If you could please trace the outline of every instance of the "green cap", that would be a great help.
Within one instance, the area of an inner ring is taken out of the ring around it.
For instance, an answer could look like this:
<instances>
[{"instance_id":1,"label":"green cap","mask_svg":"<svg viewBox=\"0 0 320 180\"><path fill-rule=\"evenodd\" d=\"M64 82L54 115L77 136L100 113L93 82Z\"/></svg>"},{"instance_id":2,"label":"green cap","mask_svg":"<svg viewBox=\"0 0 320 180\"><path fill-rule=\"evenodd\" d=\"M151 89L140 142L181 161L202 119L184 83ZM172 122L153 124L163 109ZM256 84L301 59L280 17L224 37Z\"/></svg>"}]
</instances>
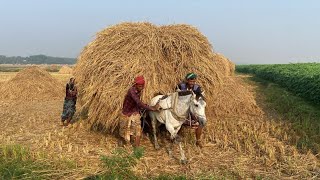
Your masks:
<instances>
[{"instance_id":1,"label":"green cap","mask_svg":"<svg viewBox=\"0 0 320 180\"><path fill-rule=\"evenodd\" d=\"M185 80L196 79L197 77L198 76L194 73L188 73L185 78L187 79Z\"/></svg>"}]
</instances>

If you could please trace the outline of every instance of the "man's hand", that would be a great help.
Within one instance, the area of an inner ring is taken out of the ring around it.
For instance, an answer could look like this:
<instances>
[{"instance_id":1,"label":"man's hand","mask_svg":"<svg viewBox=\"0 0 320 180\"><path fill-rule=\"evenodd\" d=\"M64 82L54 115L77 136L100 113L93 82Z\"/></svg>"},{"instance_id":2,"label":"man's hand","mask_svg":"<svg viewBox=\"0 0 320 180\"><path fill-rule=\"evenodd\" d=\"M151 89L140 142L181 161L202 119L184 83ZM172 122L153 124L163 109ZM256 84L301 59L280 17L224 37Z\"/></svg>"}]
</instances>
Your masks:
<instances>
[{"instance_id":1,"label":"man's hand","mask_svg":"<svg viewBox=\"0 0 320 180\"><path fill-rule=\"evenodd\" d=\"M155 106L156 110L158 110L159 111L161 107L160 106L159 101Z\"/></svg>"},{"instance_id":2,"label":"man's hand","mask_svg":"<svg viewBox=\"0 0 320 180\"><path fill-rule=\"evenodd\" d=\"M155 111L159 111L161 107L160 106L158 102L156 105L151 107L152 110Z\"/></svg>"}]
</instances>

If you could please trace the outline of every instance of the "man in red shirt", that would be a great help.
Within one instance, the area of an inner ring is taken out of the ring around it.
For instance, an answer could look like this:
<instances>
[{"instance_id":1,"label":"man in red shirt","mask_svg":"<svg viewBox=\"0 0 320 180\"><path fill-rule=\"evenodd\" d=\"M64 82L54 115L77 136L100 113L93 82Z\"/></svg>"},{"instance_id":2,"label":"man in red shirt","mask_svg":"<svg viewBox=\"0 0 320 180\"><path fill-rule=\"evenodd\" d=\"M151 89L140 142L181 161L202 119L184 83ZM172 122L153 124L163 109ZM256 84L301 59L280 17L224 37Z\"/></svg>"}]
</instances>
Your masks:
<instances>
[{"instance_id":1,"label":"man in red shirt","mask_svg":"<svg viewBox=\"0 0 320 180\"><path fill-rule=\"evenodd\" d=\"M137 147L140 145L141 131L141 124L140 117L141 119L140 111L145 110L154 111L159 110L159 103L154 106L150 106L148 105L143 103L140 98L143 90L144 89L145 81L143 76L139 76L135 78L134 84L128 91L125 97L125 98L121 115L120 126L120 135L124 140L127 145L130 141L130 137L135 135L135 139L134 146Z\"/></svg>"}]
</instances>

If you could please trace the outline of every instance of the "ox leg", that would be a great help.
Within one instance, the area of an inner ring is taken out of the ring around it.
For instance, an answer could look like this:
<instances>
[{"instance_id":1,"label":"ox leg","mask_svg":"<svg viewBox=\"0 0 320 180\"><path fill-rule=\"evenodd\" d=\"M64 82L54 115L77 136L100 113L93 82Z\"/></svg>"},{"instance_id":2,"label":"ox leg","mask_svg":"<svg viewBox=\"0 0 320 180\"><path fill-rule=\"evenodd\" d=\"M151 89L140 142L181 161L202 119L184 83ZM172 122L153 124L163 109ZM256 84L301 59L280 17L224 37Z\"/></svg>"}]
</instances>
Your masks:
<instances>
[{"instance_id":1,"label":"ox leg","mask_svg":"<svg viewBox=\"0 0 320 180\"><path fill-rule=\"evenodd\" d=\"M177 143L182 142L182 137L178 135L179 129L180 131L181 126L177 128L176 128L174 133L175 139L176 144Z\"/></svg>"},{"instance_id":2,"label":"ox leg","mask_svg":"<svg viewBox=\"0 0 320 180\"><path fill-rule=\"evenodd\" d=\"M183 148L182 139L178 134L179 130L180 130L181 126L179 127L175 130L176 137L175 138L175 142L178 143L180 152L180 163L182 164L186 164L187 162L186 155L185 157L185 152Z\"/></svg>"},{"instance_id":3,"label":"ox leg","mask_svg":"<svg viewBox=\"0 0 320 180\"><path fill-rule=\"evenodd\" d=\"M174 127L170 124L166 122L166 125L165 123L167 131L170 133L170 137L171 143L170 141L168 151L169 157L173 157L173 155L172 151L175 140L176 134Z\"/></svg>"},{"instance_id":4,"label":"ox leg","mask_svg":"<svg viewBox=\"0 0 320 180\"><path fill-rule=\"evenodd\" d=\"M170 139L173 140L176 138L177 133L173 126L170 124L166 122L166 124L165 125L167 130L170 134Z\"/></svg>"},{"instance_id":5,"label":"ox leg","mask_svg":"<svg viewBox=\"0 0 320 180\"><path fill-rule=\"evenodd\" d=\"M157 134L157 120L154 114L152 113L150 113L151 120L152 124L153 132L154 143L155 149L159 149L160 147L158 143L157 137L156 132Z\"/></svg>"},{"instance_id":6,"label":"ox leg","mask_svg":"<svg viewBox=\"0 0 320 180\"><path fill-rule=\"evenodd\" d=\"M182 164L186 164L187 162L186 155L185 157L185 152L183 148L182 142L179 142L180 156L181 154L180 163Z\"/></svg>"},{"instance_id":7,"label":"ox leg","mask_svg":"<svg viewBox=\"0 0 320 180\"><path fill-rule=\"evenodd\" d=\"M173 150L174 141L172 140L171 139L169 145L168 150L168 154L171 159L173 157L173 153L172 148Z\"/></svg>"}]
</instances>

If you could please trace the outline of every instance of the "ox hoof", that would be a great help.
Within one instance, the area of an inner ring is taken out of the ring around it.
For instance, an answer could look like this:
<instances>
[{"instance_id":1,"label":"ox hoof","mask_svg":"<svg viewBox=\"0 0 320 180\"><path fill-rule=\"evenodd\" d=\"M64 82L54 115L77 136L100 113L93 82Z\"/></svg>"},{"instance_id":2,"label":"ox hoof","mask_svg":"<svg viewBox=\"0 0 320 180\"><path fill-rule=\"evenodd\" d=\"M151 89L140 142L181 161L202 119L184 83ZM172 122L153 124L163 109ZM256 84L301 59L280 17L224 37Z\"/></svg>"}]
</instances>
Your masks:
<instances>
[{"instance_id":1,"label":"ox hoof","mask_svg":"<svg viewBox=\"0 0 320 180\"><path fill-rule=\"evenodd\" d=\"M160 148L160 147L157 143L155 146L156 151L157 150L161 149Z\"/></svg>"},{"instance_id":2,"label":"ox hoof","mask_svg":"<svg viewBox=\"0 0 320 180\"><path fill-rule=\"evenodd\" d=\"M169 158L173 158L173 156L172 151L168 151L168 154Z\"/></svg>"},{"instance_id":3,"label":"ox hoof","mask_svg":"<svg viewBox=\"0 0 320 180\"><path fill-rule=\"evenodd\" d=\"M188 162L188 160L186 159L181 159L180 162L182 164L187 164Z\"/></svg>"},{"instance_id":4,"label":"ox hoof","mask_svg":"<svg viewBox=\"0 0 320 180\"><path fill-rule=\"evenodd\" d=\"M175 139L176 139L177 142L182 142L183 140L181 136L177 135Z\"/></svg>"}]
</instances>

